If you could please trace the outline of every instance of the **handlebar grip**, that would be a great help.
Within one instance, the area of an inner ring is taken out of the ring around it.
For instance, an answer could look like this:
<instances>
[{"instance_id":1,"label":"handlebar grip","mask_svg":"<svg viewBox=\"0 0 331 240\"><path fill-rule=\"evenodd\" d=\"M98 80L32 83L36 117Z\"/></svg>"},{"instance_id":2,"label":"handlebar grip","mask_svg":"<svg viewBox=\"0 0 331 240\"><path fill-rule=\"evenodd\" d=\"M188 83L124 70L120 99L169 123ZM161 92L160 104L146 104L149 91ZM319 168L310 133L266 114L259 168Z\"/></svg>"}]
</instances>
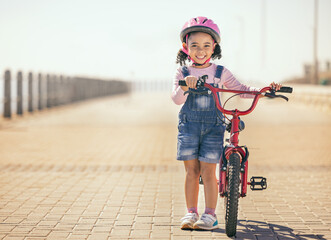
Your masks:
<instances>
[{"instance_id":1,"label":"handlebar grip","mask_svg":"<svg viewBox=\"0 0 331 240\"><path fill-rule=\"evenodd\" d=\"M179 86L187 86L186 81L184 80L179 80Z\"/></svg>"},{"instance_id":2,"label":"handlebar grip","mask_svg":"<svg viewBox=\"0 0 331 240\"><path fill-rule=\"evenodd\" d=\"M291 93L293 92L293 88L291 87L281 87L280 90L276 91L278 92Z\"/></svg>"}]
</instances>

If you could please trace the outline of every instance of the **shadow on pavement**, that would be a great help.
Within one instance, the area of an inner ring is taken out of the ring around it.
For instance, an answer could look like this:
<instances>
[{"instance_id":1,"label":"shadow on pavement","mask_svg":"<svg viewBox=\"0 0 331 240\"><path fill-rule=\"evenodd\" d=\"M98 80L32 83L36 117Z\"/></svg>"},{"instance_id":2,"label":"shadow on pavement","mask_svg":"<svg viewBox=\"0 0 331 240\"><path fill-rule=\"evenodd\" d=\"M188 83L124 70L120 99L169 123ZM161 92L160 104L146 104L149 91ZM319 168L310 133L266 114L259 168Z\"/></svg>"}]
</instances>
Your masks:
<instances>
[{"instance_id":1,"label":"shadow on pavement","mask_svg":"<svg viewBox=\"0 0 331 240\"><path fill-rule=\"evenodd\" d=\"M269 223L258 221L254 221L238 220L236 239L259 240L269 240L273 239L284 240L310 240L314 239L327 240L322 234L316 234L300 232L296 232L291 228L285 226ZM215 233L226 234L225 229L223 229L224 225L221 228L211 231ZM203 230L183 230L186 231L205 231Z\"/></svg>"},{"instance_id":2,"label":"shadow on pavement","mask_svg":"<svg viewBox=\"0 0 331 240\"><path fill-rule=\"evenodd\" d=\"M295 233L293 229L285 226L270 223L255 221L238 220L237 231L236 239L269 239L290 240L297 239L304 240L317 239L328 240L319 234L299 233L301 232ZM213 232L225 233L225 229L218 229Z\"/></svg>"}]
</instances>

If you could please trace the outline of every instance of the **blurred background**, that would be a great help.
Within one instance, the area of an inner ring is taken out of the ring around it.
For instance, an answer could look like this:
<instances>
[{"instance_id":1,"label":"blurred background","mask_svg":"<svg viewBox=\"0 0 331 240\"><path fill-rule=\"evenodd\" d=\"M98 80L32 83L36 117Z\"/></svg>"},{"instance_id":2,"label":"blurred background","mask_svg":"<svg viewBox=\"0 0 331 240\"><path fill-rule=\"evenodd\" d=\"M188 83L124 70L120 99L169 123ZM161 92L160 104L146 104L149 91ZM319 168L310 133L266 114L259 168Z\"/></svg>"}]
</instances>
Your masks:
<instances>
[{"instance_id":1,"label":"blurred background","mask_svg":"<svg viewBox=\"0 0 331 240\"><path fill-rule=\"evenodd\" d=\"M0 0L0 71L6 69L70 75L109 79L114 78L137 83L144 82L153 82L160 86L170 86L176 67L175 60L177 52L181 46L179 33L186 20L198 16L206 16L214 20L219 26L221 33L222 58L216 63L224 65L233 72L239 80L247 83L265 85L273 81L278 82L289 80L312 82L317 80L303 79L307 73L313 75L317 60L319 72L330 72L327 76L322 75L318 82L330 83L331 39L330 21L331 2L327 0L297 0L287 1L251 0L253 1L237 0L233 1L213 0L206 2L194 0L188 1L157 1L145 0L137 1L125 0L119 1L97 0L68 0L47 1L39 0L24 1L20 0Z\"/></svg>"},{"instance_id":2,"label":"blurred background","mask_svg":"<svg viewBox=\"0 0 331 240\"><path fill-rule=\"evenodd\" d=\"M135 1L128 0L118 1L95 0L67 1L62 0L54 1L33 0L29 1L14 0L10 1L0 0L0 77L0 112L4 112L6 99L11 99L12 105L6 107L17 113L17 103L21 98L23 111L27 111L30 105L44 105L48 107L99 96L110 95L117 91L111 83L108 87L113 92L107 91L103 83L112 80L120 81L127 86L125 91L153 91L158 90L171 92L174 74L178 66L175 62L177 53L181 46L179 34L183 25L188 19L198 16L206 16L214 20L219 26L221 33L222 58L215 63L225 66L243 83L259 87L265 86L274 81L289 84L302 84L300 88L296 87L296 98L307 103L319 101L326 109L331 109L330 88L316 86L331 85L331 43L330 16L331 4L330 0L298 0L286 1L254 0L248 2L244 0L227 1L223 0L211 0L206 3L196 0L188 1L153 1L149 0ZM5 70L11 70L11 86L6 96L4 89ZM79 79L97 79L101 81L96 90L92 90L93 82L84 84ZM21 84L17 79L21 73ZM32 79L29 84L29 73ZM33 103L27 103L30 98Z\"/></svg>"}]
</instances>

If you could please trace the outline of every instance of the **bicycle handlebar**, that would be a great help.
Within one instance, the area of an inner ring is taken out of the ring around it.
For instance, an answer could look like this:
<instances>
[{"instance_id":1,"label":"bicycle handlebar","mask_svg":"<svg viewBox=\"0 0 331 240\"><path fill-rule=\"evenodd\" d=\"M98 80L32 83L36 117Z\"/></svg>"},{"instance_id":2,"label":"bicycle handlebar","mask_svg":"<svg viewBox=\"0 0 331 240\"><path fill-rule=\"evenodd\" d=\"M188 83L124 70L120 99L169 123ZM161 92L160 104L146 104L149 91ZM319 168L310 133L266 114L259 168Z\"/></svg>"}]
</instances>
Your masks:
<instances>
[{"instance_id":1,"label":"bicycle handlebar","mask_svg":"<svg viewBox=\"0 0 331 240\"><path fill-rule=\"evenodd\" d=\"M284 99L288 101L288 98L282 95L276 95L275 92L277 92L292 93L293 89L294 88L288 87L281 87L280 90L276 91L273 89L269 87L265 87L263 88L259 91L247 91L233 90L216 88L212 86L209 84L205 83L205 76L203 76L198 79L197 84L197 88L201 87L205 87L207 88L212 92L214 100L215 100L216 106L222 113L231 115L235 115L239 116L242 115L246 115L252 112L256 106L259 99L261 95L263 95L270 98L274 98L279 97ZM217 92L228 92L242 94L250 94L255 95L253 102L251 106L248 110L244 111L236 110L238 109L232 110L227 110L223 108L220 104L220 103ZM185 80L179 80L179 85L182 86L187 86ZM267 91L271 91L268 94Z\"/></svg>"}]
</instances>

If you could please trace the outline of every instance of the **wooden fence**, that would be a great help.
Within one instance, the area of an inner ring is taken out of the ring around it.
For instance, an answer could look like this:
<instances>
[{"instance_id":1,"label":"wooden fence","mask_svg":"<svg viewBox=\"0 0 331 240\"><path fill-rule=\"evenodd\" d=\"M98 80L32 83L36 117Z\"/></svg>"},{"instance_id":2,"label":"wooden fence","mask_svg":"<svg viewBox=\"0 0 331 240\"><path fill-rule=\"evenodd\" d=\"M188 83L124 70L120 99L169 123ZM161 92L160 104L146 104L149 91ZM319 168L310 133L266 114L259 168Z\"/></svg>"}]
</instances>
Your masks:
<instances>
[{"instance_id":1,"label":"wooden fence","mask_svg":"<svg viewBox=\"0 0 331 240\"><path fill-rule=\"evenodd\" d=\"M23 115L25 106L27 105L27 111L32 112L36 110L42 110L45 108L52 108L57 106L69 104L80 101L117 94L128 93L130 90L130 83L116 80L104 80L79 77L69 77L61 75L45 74L34 75L34 74L30 72L25 80L21 71L17 72L16 77L16 82L10 70L6 70L4 74L3 118L12 118L12 110L15 106L17 115ZM24 96L24 85L27 89L27 97ZM16 98L11 96L16 92ZM17 89L12 89L14 87Z\"/></svg>"}]
</instances>

